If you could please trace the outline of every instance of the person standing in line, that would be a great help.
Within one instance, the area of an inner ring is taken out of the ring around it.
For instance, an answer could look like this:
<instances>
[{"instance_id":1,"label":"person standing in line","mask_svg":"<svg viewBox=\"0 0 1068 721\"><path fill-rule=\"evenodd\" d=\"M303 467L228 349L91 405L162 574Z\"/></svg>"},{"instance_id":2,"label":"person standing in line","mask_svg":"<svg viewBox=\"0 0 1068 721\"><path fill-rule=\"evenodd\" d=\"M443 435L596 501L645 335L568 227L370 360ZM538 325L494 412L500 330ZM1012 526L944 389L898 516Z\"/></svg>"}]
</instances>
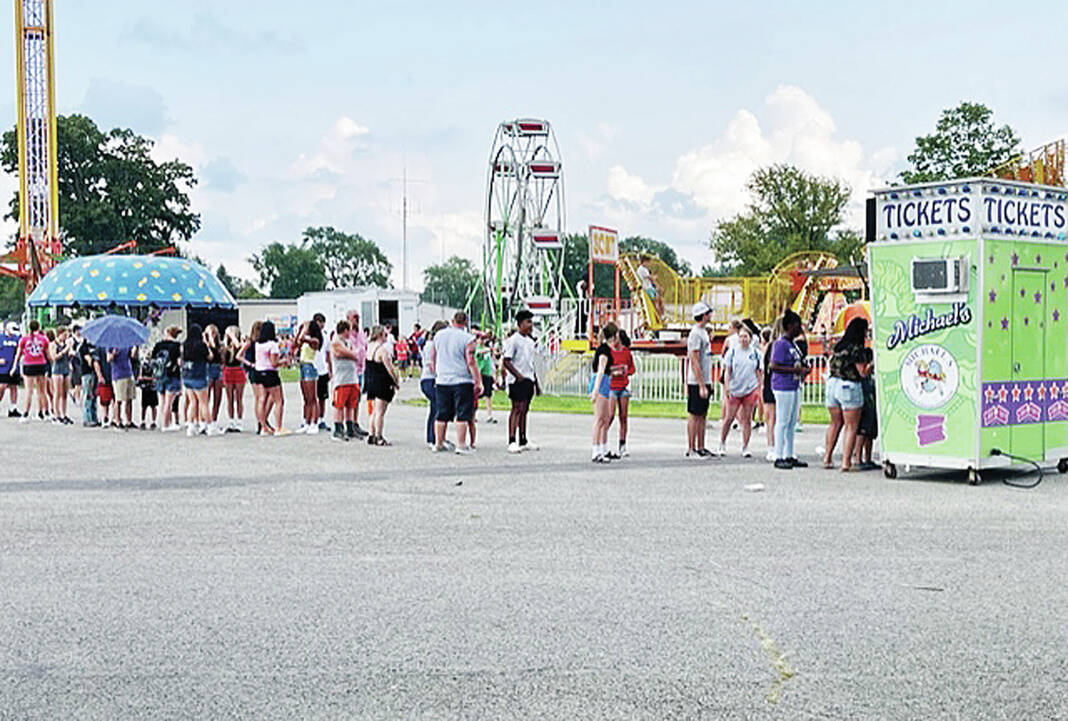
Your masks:
<instances>
[{"instance_id":1,"label":"person standing in line","mask_svg":"<svg viewBox=\"0 0 1068 721\"><path fill-rule=\"evenodd\" d=\"M255 433L259 434L262 429L259 418L259 411L262 401L264 390L256 369L255 345L259 336L263 321L257 320L252 323L249 334L244 340L238 355L254 394L253 405L254 416L258 419Z\"/></svg>"},{"instance_id":2,"label":"person standing in line","mask_svg":"<svg viewBox=\"0 0 1068 721\"><path fill-rule=\"evenodd\" d=\"M465 455L474 452L473 443L475 401L482 392L482 384L475 357L475 337L466 328L468 320L466 312L459 311L454 315L452 325L439 331L434 338L436 357L435 369L436 381L437 414L435 426L435 450L441 452L445 450L445 439L448 423L453 421L457 422L457 439L455 453Z\"/></svg>"},{"instance_id":3,"label":"person standing in line","mask_svg":"<svg viewBox=\"0 0 1068 721\"><path fill-rule=\"evenodd\" d=\"M873 442L878 437L877 421L875 380L872 376L874 371L874 356L872 348L864 347L861 352L862 364L861 371L862 379L861 383L864 397L864 403L858 428L855 455L855 466L862 471L876 470L880 465L873 463Z\"/></svg>"},{"instance_id":4,"label":"person standing in line","mask_svg":"<svg viewBox=\"0 0 1068 721\"><path fill-rule=\"evenodd\" d=\"M488 332L479 335L475 353L477 364L483 387L482 397L486 402L486 412L485 423L496 424L497 420L493 417L493 397L495 372L493 356L494 350L494 339L492 333ZM479 399L475 399L477 404Z\"/></svg>"},{"instance_id":5,"label":"person standing in line","mask_svg":"<svg viewBox=\"0 0 1068 721\"><path fill-rule=\"evenodd\" d=\"M829 365L829 376L826 383L826 404L831 420L826 433L823 467L829 469L833 468L833 453L840 434L844 431L841 471L848 472L855 470L852 464L857 432L864 405L863 372L866 365L863 352L869 324L865 318L855 317L849 323L842 337L835 346Z\"/></svg>"},{"instance_id":6,"label":"person standing in line","mask_svg":"<svg viewBox=\"0 0 1068 721\"><path fill-rule=\"evenodd\" d=\"M31 419L32 402L35 392L37 397L38 415L43 417L48 404L46 391L48 356L50 351L48 337L40 331L40 324L36 319L29 322L29 333L20 337L12 367L19 368L26 384L26 399L20 422L25 423Z\"/></svg>"},{"instance_id":7,"label":"person standing in line","mask_svg":"<svg viewBox=\"0 0 1068 721\"><path fill-rule=\"evenodd\" d=\"M348 310L345 316L350 326L349 346L356 356L356 362L359 388L357 392L358 396L365 386L365 368L368 343L368 333L361 329L359 313L355 310ZM352 420L357 440L365 438L369 435L359 424L359 396L355 409L348 412L349 416L345 421Z\"/></svg>"},{"instance_id":8,"label":"person standing in line","mask_svg":"<svg viewBox=\"0 0 1068 721\"><path fill-rule=\"evenodd\" d=\"M204 330L204 341L208 349L208 363L207 367L209 422L220 433L225 431L218 424L218 417L223 397L224 387L222 376L223 363L222 352L222 336L216 324L209 324Z\"/></svg>"},{"instance_id":9,"label":"person standing in line","mask_svg":"<svg viewBox=\"0 0 1068 721\"><path fill-rule=\"evenodd\" d=\"M296 433L317 434L319 417L317 395L318 370L315 364L315 359L319 349L324 346L321 328L313 319L302 324L293 345L299 358L300 384L303 401L302 423Z\"/></svg>"},{"instance_id":10,"label":"person standing in line","mask_svg":"<svg viewBox=\"0 0 1068 721\"><path fill-rule=\"evenodd\" d=\"M334 416L334 428L332 440L346 442L355 437L354 429L346 429L347 415L359 401L360 390L356 362L356 355L349 345L351 330L347 320L339 320L329 349L334 390L333 396Z\"/></svg>"},{"instance_id":11,"label":"person standing in line","mask_svg":"<svg viewBox=\"0 0 1068 721\"><path fill-rule=\"evenodd\" d=\"M204 435L215 435L215 431L210 425L210 408L208 402L208 367L210 355L209 347L205 340L206 335L199 324L190 324L189 336L182 348L182 379L185 389L187 436Z\"/></svg>"},{"instance_id":12,"label":"person standing in line","mask_svg":"<svg viewBox=\"0 0 1068 721\"><path fill-rule=\"evenodd\" d=\"M98 378L97 393L100 405L100 414L102 418L102 428L106 429L111 427L111 407L114 397L111 376L111 369L108 349L101 347L94 347L94 364L95 374Z\"/></svg>"},{"instance_id":13,"label":"person standing in line","mask_svg":"<svg viewBox=\"0 0 1068 721\"><path fill-rule=\"evenodd\" d=\"M724 387L724 405L727 410L720 429L720 442L717 456L726 455L726 440L736 416L740 421L742 436L742 457L750 457L749 445L752 429L753 409L759 401L762 382L763 362L758 348L752 341L751 331L744 325L738 332L739 343L723 356Z\"/></svg>"},{"instance_id":14,"label":"person standing in line","mask_svg":"<svg viewBox=\"0 0 1068 721\"><path fill-rule=\"evenodd\" d=\"M393 339L383 326L375 326L372 330L368 347L365 371L365 377L367 385L366 395L375 404L369 424L368 444L378 446L392 446L383 436L385 413L400 386L399 374L393 363L392 357Z\"/></svg>"},{"instance_id":15,"label":"person standing in line","mask_svg":"<svg viewBox=\"0 0 1068 721\"><path fill-rule=\"evenodd\" d=\"M807 467L807 463L799 460L794 454L794 437L800 393L800 381L810 370L806 364L804 355L794 341L802 332L802 323L799 315L788 309L782 317L783 334L773 343L768 371L772 373L771 384L776 403L775 436L776 459L774 464L777 469L787 470L797 467Z\"/></svg>"},{"instance_id":16,"label":"person standing in line","mask_svg":"<svg viewBox=\"0 0 1068 721\"><path fill-rule=\"evenodd\" d=\"M165 432L180 431L180 424L177 415L174 411L174 400L180 396L182 388L181 373L181 346L178 340L181 330L178 325L172 325L165 329L163 338L155 344L151 352L151 358L153 362L157 394L161 397L162 407L161 430Z\"/></svg>"},{"instance_id":17,"label":"person standing in line","mask_svg":"<svg viewBox=\"0 0 1068 721\"><path fill-rule=\"evenodd\" d=\"M222 349L222 359L223 363L222 374L223 386L227 401L228 423L224 432L241 432L241 422L243 418L244 405L243 398L244 390L247 380L247 375L242 363L241 352L243 345L240 328L235 325L227 328L224 334Z\"/></svg>"},{"instance_id":18,"label":"person standing in line","mask_svg":"<svg viewBox=\"0 0 1068 721\"><path fill-rule=\"evenodd\" d=\"M318 374L316 390L318 413L318 431L330 431L329 427L325 420L326 410L330 396L332 369L330 357L330 350L331 344L327 342L326 321L325 315L321 313L315 313L312 320L319 326L324 342L315 355L314 363Z\"/></svg>"},{"instance_id":19,"label":"person standing in line","mask_svg":"<svg viewBox=\"0 0 1068 721\"><path fill-rule=\"evenodd\" d=\"M433 336L447 325L444 321L438 319L432 326L428 336L424 340L422 350L422 364L420 382L420 390L428 401L428 414L426 424L426 437L427 445L431 450L435 450L435 425L437 410L437 400L435 374L436 355L433 342Z\"/></svg>"},{"instance_id":20,"label":"person standing in line","mask_svg":"<svg viewBox=\"0 0 1068 721\"><path fill-rule=\"evenodd\" d=\"M64 425L73 423L68 416L68 397L70 389L71 360L76 354L71 337L67 328L62 326L57 329L56 342L52 348L53 382L53 424L60 424Z\"/></svg>"},{"instance_id":21,"label":"person standing in line","mask_svg":"<svg viewBox=\"0 0 1068 721\"><path fill-rule=\"evenodd\" d=\"M136 393L135 379L133 366L136 356L136 348L110 348L108 355L108 361L111 368L111 383L115 405L114 408L113 425L118 429L128 430L134 427L132 415L133 403ZM125 414L125 422L122 420Z\"/></svg>"},{"instance_id":22,"label":"person standing in line","mask_svg":"<svg viewBox=\"0 0 1068 721\"><path fill-rule=\"evenodd\" d=\"M611 421L611 404L610 389L612 358L612 346L618 342L618 327L612 322L608 322L602 328L600 334L601 343L595 351L591 368L591 377L588 390L590 400L593 405L593 414L591 448L591 461L595 463L609 463L614 455L609 453L607 445L608 428Z\"/></svg>"},{"instance_id":23,"label":"person standing in line","mask_svg":"<svg viewBox=\"0 0 1068 721\"><path fill-rule=\"evenodd\" d=\"M155 430L157 426L158 415L159 395L156 389L156 384L153 372L153 365L149 357L141 362L139 353L139 361L135 365L136 386L140 389L141 398L140 409L140 430ZM151 413L151 424L147 424L147 416Z\"/></svg>"},{"instance_id":24,"label":"person standing in line","mask_svg":"<svg viewBox=\"0 0 1068 721\"><path fill-rule=\"evenodd\" d=\"M800 352L806 364L808 364L809 351L809 347L803 324L802 327L802 332L794 341ZM801 416L801 399L806 376L799 377L799 400L796 413L797 417L796 422L795 432L804 432Z\"/></svg>"},{"instance_id":25,"label":"person standing in line","mask_svg":"<svg viewBox=\"0 0 1068 721\"><path fill-rule=\"evenodd\" d=\"M516 315L517 330L505 340L502 355L502 366L506 373L506 380L511 406L508 422L508 453L517 453L528 450L536 450L537 446L529 441L527 433L527 421L532 398L540 392L534 364L536 349L532 336L533 326L533 314L528 310L521 310Z\"/></svg>"},{"instance_id":26,"label":"person standing in line","mask_svg":"<svg viewBox=\"0 0 1068 721\"><path fill-rule=\"evenodd\" d=\"M695 323L687 337L687 357L688 361L687 384L687 405L688 415L687 424L688 446L686 457L696 459L707 459L714 456L705 446L706 429L712 379L711 368L711 343L707 330L707 326L711 310L705 302L699 301L693 305L692 313Z\"/></svg>"},{"instance_id":27,"label":"person standing in line","mask_svg":"<svg viewBox=\"0 0 1068 721\"><path fill-rule=\"evenodd\" d=\"M18 410L18 391L19 379L18 368L14 364L20 338L17 325L13 323L9 323L4 333L0 333L0 402L7 391L11 406L6 415L10 418L17 418L22 415Z\"/></svg>"},{"instance_id":28,"label":"person standing in line","mask_svg":"<svg viewBox=\"0 0 1068 721\"><path fill-rule=\"evenodd\" d=\"M95 348L88 340L83 337L77 351L82 364L82 383L83 427L100 427L97 404L97 387L99 380L95 368Z\"/></svg>"},{"instance_id":29,"label":"person standing in line","mask_svg":"<svg viewBox=\"0 0 1068 721\"><path fill-rule=\"evenodd\" d=\"M71 356L71 368L70 383L71 391L76 407L81 404L81 396L82 384L81 380L82 370L82 359L79 351L82 341L80 325L75 324L71 326L72 351Z\"/></svg>"},{"instance_id":30,"label":"person standing in line","mask_svg":"<svg viewBox=\"0 0 1068 721\"><path fill-rule=\"evenodd\" d=\"M635 372L635 366L630 348L631 340L624 330L620 330L618 334L618 342L612 351L612 371L610 387L611 405L610 425L618 408L619 417L619 433L618 454L612 454L622 458L630 455L626 445L628 432L629 414L629 398L631 394L629 387L629 379Z\"/></svg>"},{"instance_id":31,"label":"person standing in line","mask_svg":"<svg viewBox=\"0 0 1068 721\"><path fill-rule=\"evenodd\" d=\"M282 425L284 414L284 397L281 380L278 370L285 362L277 338L274 323L270 321L264 321L261 325L255 348L255 366L258 379L264 388L257 409L257 416L260 426L259 436L287 436L293 433ZM273 428L268 423L268 413L274 411L275 421Z\"/></svg>"},{"instance_id":32,"label":"person standing in line","mask_svg":"<svg viewBox=\"0 0 1068 721\"><path fill-rule=\"evenodd\" d=\"M764 339L762 356L764 372L762 386L762 397L765 417L766 443L767 448L765 458L769 462L774 462L776 459L774 434L776 418L775 398L771 386L770 356L774 341L782 334L781 323L781 318L778 318L770 328L765 328L762 333Z\"/></svg>"}]
</instances>

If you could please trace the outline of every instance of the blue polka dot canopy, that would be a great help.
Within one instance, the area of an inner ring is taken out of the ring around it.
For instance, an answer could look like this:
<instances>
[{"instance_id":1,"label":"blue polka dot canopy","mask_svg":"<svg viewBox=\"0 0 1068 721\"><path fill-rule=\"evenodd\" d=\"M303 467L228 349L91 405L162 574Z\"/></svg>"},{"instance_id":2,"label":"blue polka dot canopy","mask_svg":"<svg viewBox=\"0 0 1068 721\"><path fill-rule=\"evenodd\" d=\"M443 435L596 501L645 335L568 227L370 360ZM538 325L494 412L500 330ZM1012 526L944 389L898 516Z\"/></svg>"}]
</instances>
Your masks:
<instances>
[{"instance_id":1,"label":"blue polka dot canopy","mask_svg":"<svg viewBox=\"0 0 1068 721\"><path fill-rule=\"evenodd\" d=\"M122 255L100 255L75 258L64 262L47 273L26 302L32 307L47 306L154 306L160 308L209 307L236 308L236 301L214 274L199 264L186 259L156 256Z\"/></svg>"}]
</instances>

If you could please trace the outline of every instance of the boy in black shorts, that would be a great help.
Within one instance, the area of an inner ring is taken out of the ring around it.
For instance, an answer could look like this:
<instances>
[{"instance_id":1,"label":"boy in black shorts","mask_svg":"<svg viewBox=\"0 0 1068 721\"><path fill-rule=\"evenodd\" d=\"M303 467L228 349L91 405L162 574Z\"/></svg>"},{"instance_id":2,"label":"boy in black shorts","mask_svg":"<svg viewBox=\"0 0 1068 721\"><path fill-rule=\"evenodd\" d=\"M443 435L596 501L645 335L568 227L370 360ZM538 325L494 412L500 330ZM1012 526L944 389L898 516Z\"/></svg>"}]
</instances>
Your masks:
<instances>
[{"instance_id":1,"label":"boy in black shorts","mask_svg":"<svg viewBox=\"0 0 1068 721\"><path fill-rule=\"evenodd\" d=\"M863 364L861 384L864 400L861 417L857 432L858 436L855 455L858 469L862 471L879 469L879 466L872 461L873 442L877 435L877 420L875 400L875 390L873 352L871 348L863 348L860 353Z\"/></svg>"}]
</instances>

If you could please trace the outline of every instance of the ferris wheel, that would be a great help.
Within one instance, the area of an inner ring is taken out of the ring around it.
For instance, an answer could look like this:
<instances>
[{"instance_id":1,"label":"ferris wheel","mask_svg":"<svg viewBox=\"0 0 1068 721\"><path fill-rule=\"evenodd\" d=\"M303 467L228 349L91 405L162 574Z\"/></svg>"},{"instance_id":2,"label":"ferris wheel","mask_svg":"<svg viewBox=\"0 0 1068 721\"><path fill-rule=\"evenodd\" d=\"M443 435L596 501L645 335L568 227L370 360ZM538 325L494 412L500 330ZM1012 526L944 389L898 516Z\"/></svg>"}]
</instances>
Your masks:
<instances>
[{"instance_id":1,"label":"ferris wheel","mask_svg":"<svg viewBox=\"0 0 1068 721\"><path fill-rule=\"evenodd\" d=\"M503 326L522 308L527 308L537 315L553 315L558 312L563 280L565 210L562 167L558 145L550 123L544 120L522 119L502 122L497 129L489 159L486 208L486 232L483 250L483 281L485 325L493 329L499 337Z\"/></svg>"}]
</instances>

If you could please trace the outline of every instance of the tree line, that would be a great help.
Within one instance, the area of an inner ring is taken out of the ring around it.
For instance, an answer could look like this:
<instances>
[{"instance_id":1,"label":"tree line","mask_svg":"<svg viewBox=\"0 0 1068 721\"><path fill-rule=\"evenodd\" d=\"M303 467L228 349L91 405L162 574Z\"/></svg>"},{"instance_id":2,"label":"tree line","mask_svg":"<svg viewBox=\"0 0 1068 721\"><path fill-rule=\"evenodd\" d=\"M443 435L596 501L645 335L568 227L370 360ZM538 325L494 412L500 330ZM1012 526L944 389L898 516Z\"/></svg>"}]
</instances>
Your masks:
<instances>
[{"instance_id":1,"label":"tree line","mask_svg":"<svg viewBox=\"0 0 1068 721\"><path fill-rule=\"evenodd\" d=\"M75 114L57 118L59 221L64 257L102 253L123 242L137 240L137 252L146 253L174 247L179 255L189 255L185 245L201 228L200 214L194 211L189 194L197 182L193 168L177 159L157 163L150 154L154 142L127 129L101 130L89 117ZM781 259L798 250L827 250L846 263L858 260L863 241L861 229L844 227L843 220L852 190L842 179L821 177L781 163L756 170L746 184L751 201L740 214L715 221L706 243L716 261L701 268L703 275L758 275L769 272ZM388 286L392 265L374 241L361 235L325 226L306 229L298 242L272 241L249 259L258 276L254 281L234 277L220 265L216 272L227 287L238 297L296 297L304 292L356 285ZM897 179L903 183L928 182L987 173L994 166L1020 154L1020 138L1009 125L995 126L991 109L982 104L966 102L942 112L932 133L919 137ZM479 268L468 259L454 257L424 270L424 299L462 306L482 277ZM651 253L685 276L693 269L663 240L633 236L620 241L622 250ZM586 235L569 235L564 262L564 278L572 289L586 274ZM19 280L0 276L0 316L17 314L25 301ZM4 133L0 147L0 166L6 173L18 173L17 134L14 129ZM594 293L611 295L612 280L609 268L595 275ZM20 199L17 189L10 201L6 219L17 219Z\"/></svg>"}]
</instances>

